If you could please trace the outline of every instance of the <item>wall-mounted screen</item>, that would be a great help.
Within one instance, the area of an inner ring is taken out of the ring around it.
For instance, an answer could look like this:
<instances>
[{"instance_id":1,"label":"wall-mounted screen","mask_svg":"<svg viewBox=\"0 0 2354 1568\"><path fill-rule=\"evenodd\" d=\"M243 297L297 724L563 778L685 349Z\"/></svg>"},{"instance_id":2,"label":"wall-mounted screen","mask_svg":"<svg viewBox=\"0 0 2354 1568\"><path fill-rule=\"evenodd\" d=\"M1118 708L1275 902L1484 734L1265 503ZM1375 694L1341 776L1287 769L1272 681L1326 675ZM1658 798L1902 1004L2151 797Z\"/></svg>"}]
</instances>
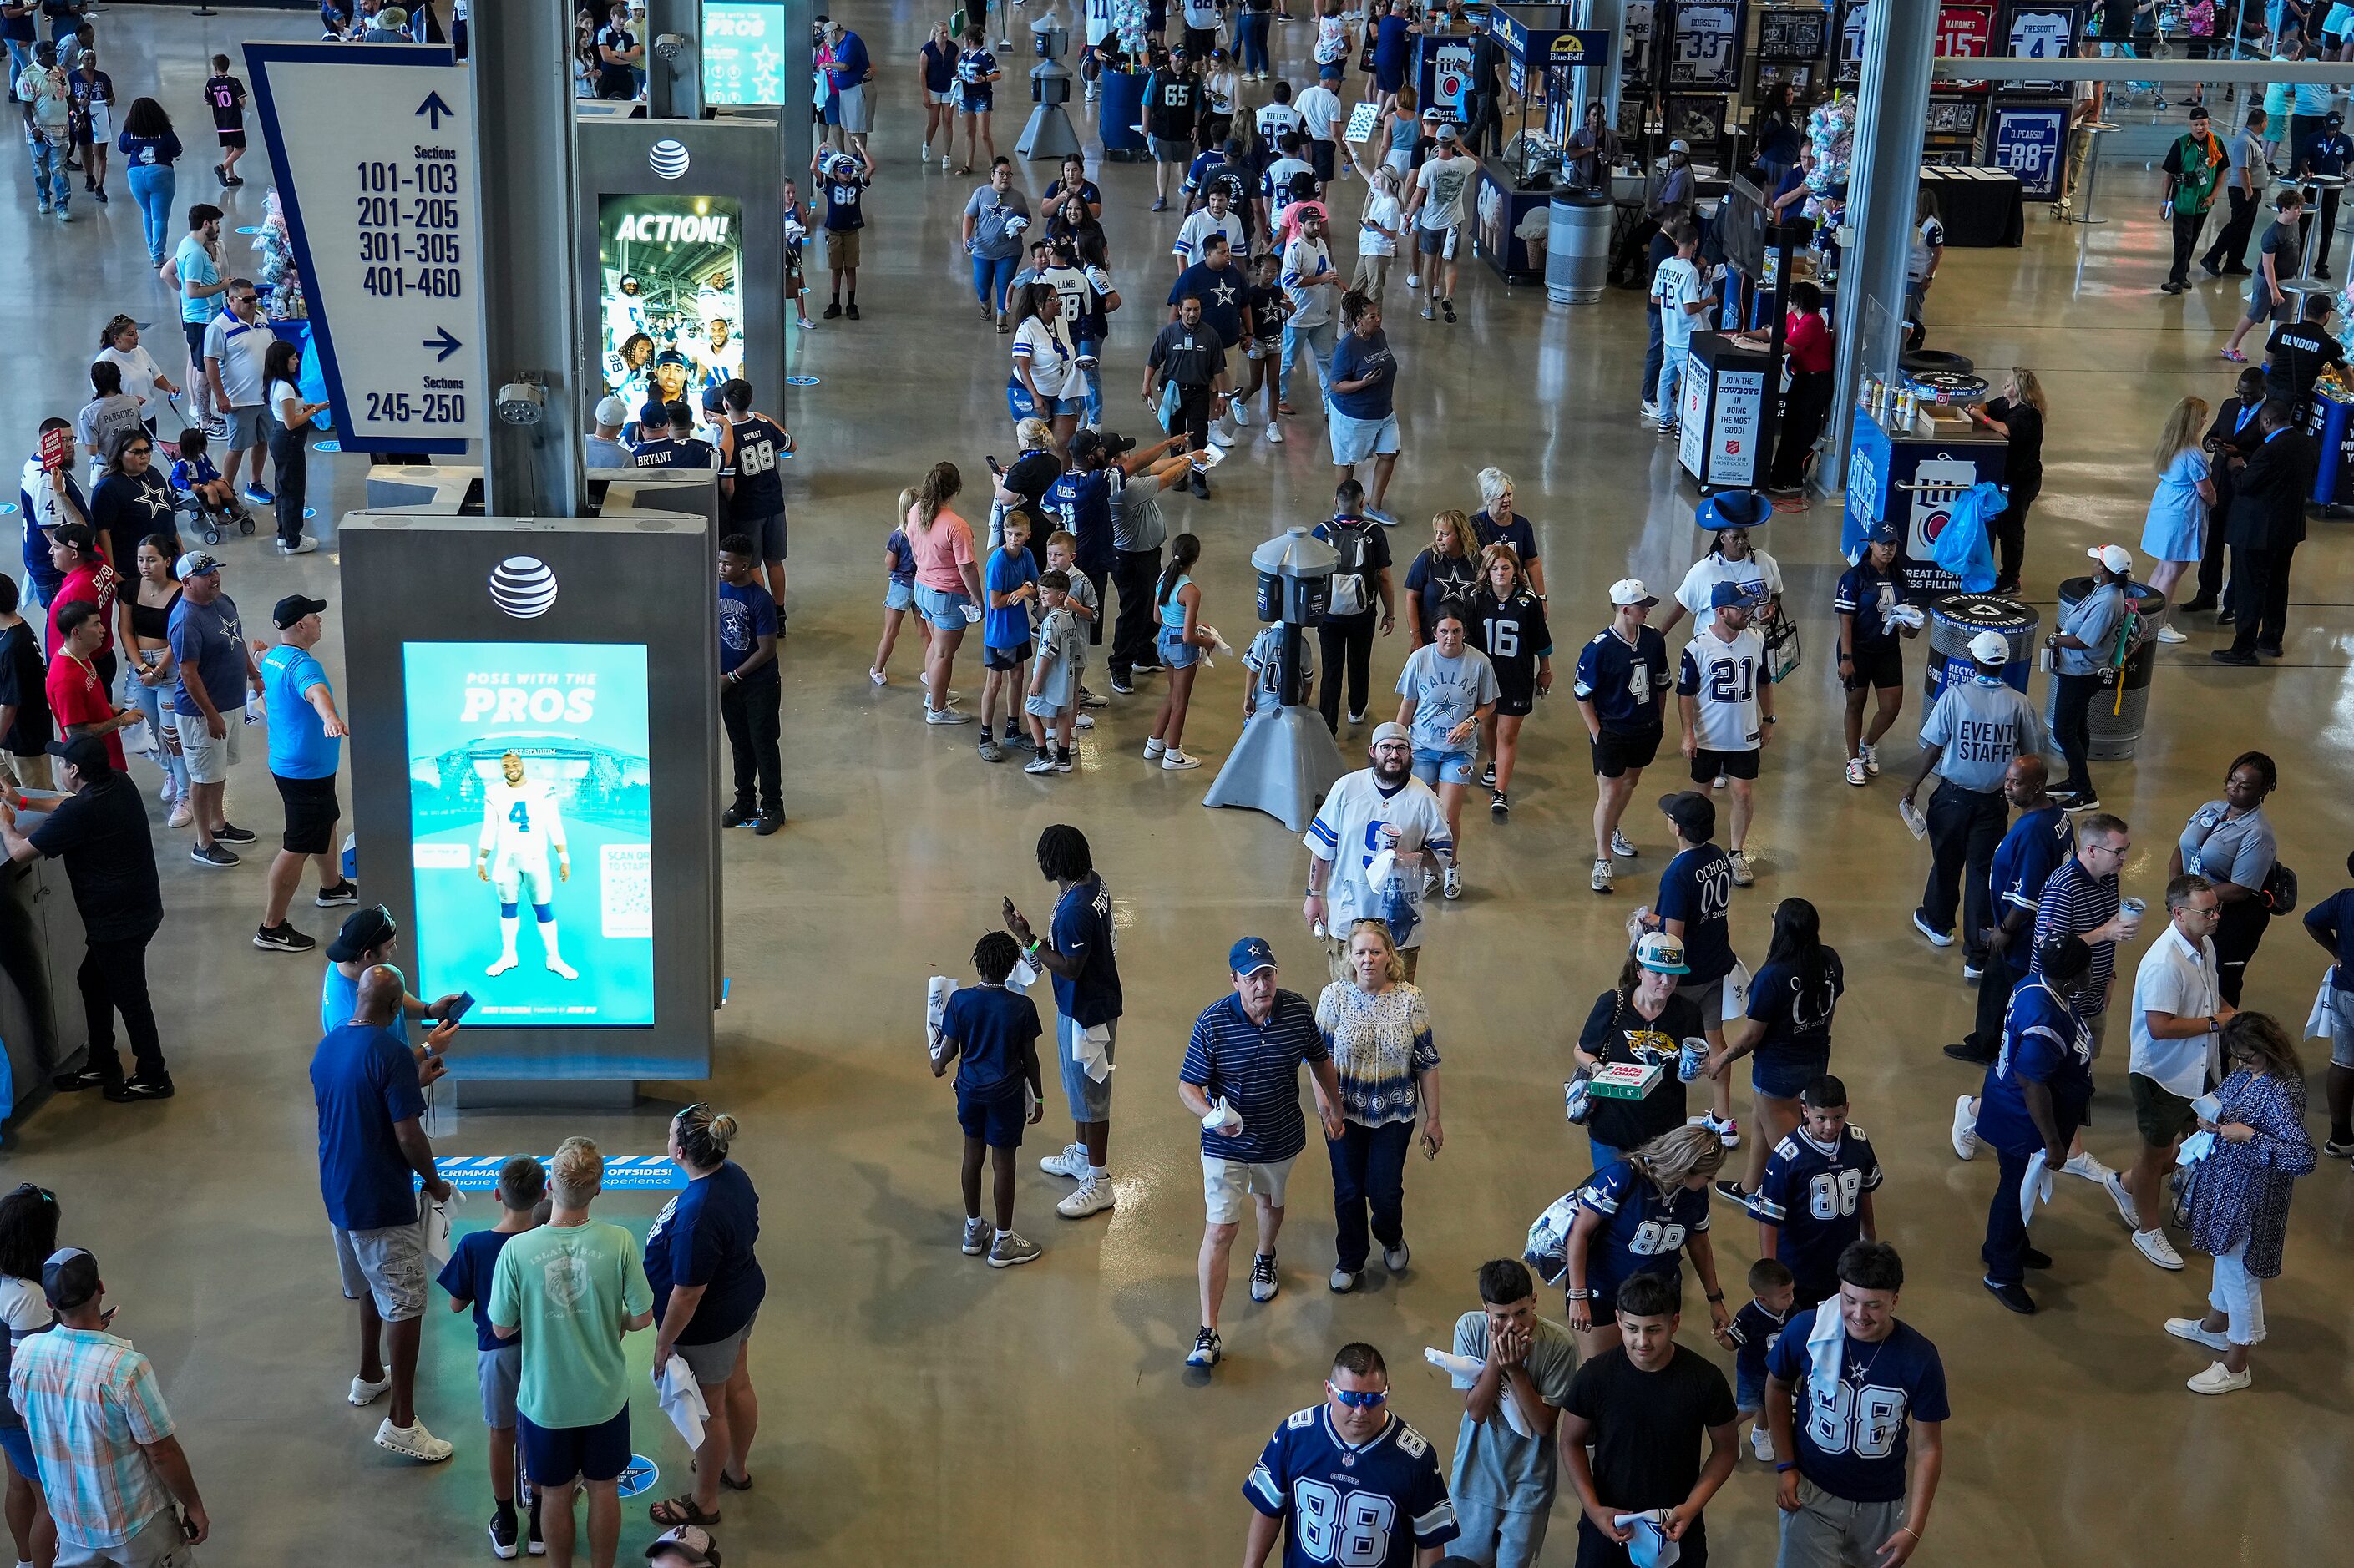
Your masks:
<instances>
[{"instance_id":1,"label":"wall-mounted screen","mask_svg":"<svg viewBox=\"0 0 2354 1568\"><path fill-rule=\"evenodd\" d=\"M702 9L702 92L706 105L776 106L782 103L787 56L786 8L780 0L705 0Z\"/></svg>"},{"instance_id":2,"label":"wall-mounted screen","mask_svg":"<svg viewBox=\"0 0 2354 1568\"><path fill-rule=\"evenodd\" d=\"M633 418L648 401L686 401L701 414L702 395L745 373L742 342L742 207L735 198L705 196L604 195L598 199L601 326L599 348L606 387L624 397Z\"/></svg>"}]
</instances>

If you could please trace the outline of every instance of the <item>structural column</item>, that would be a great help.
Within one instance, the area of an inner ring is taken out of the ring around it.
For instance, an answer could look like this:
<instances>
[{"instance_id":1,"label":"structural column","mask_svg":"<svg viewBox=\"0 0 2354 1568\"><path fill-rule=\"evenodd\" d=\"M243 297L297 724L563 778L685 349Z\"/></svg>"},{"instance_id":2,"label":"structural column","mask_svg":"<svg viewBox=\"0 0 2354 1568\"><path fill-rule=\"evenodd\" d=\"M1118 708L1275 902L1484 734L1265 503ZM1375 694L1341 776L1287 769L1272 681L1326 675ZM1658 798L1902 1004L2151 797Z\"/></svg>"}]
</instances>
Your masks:
<instances>
[{"instance_id":1,"label":"structural column","mask_svg":"<svg viewBox=\"0 0 2354 1568\"><path fill-rule=\"evenodd\" d=\"M700 119L702 115L702 0L647 0L648 113L652 118ZM684 39L684 46L667 58L656 49L656 41L668 36Z\"/></svg>"},{"instance_id":2,"label":"structural column","mask_svg":"<svg viewBox=\"0 0 2354 1568\"><path fill-rule=\"evenodd\" d=\"M474 261L482 291L486 365L493 388L518 382L536 383L545 397L535 422L513 422L495 410L487 426L485 512L498 517L587 515L583 435L588 382L579 374L578 260L576 253L578 185L570 55L571 9L566 0L497 0L475 7L469 29L479 146L482 252Z\"/></svg>"}]
</instances>

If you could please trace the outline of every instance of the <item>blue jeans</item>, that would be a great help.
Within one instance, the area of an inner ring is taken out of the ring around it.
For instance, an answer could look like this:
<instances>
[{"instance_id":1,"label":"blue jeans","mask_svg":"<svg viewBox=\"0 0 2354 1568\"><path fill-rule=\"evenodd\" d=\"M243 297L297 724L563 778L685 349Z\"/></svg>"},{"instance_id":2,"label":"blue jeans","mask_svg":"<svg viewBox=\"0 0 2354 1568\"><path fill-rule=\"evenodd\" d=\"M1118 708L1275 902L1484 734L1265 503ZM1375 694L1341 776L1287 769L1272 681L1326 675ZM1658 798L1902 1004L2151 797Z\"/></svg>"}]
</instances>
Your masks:
<instances>
[{"instance_id":1,"label":"blue jeans","mask_svg":"<svg viewBox=\"0 0 2354 1568\"><path fill-rule=\"evenodd\" d=\"M1015 257L990 259L975 255L971 258L973 282L977 300L985 304L992 304L995 311L1002 314L1006 312L1008 291L1017 266Z\"/></svg>"},{"instance_id":2,"label":"blue jeans","mask_svg":"<svg viewBox=\"0 0 2354 1568\"><path fill-rule=\"evenodd\" d=\"M1245 10L1238 15L1236 27L1242 70L1246 73L1271 71L1268 42L1272 13Z\"/></svg>"},{"instance_id":3,"label":"blue jeans","mask_svg":"<svg viewBox=\"0 0 2354 1568\"><path fill-rule=\"evenodd\" d=\"M1608 1165L1619 1161L1623 1157L1623 1152L1617 1149L1602 1143L1589 1132L1589 1141L1593 1171L1597 1172Z\"/></svg>"},{"instance_id":4,"label":"blue jeans","mask_svg":"<svg viewBox=\"0 0 2354 1568\"><path fill-rule=\"evenodd\" d=\"M1679 417L1678 399L1689 352L1689 344L1681 346L1665 346L1658 384L1658 404L1663 422L1674 423Z\"/></svg>"},{"instance_id":5,"label":"blue jeans","mask_svg":"<svg viewBox=\"0 0 2354 1568\"><path fill-rule=\"evenodd\" d=\"M1312 357L1321 389L1329 386L1330 370L1336 346L1337 323L1328 319L1324 323L1302 327L1287 323L1283 328L1278 397L1279 401L1288 400L1290 380L1303 345Z\"/></svg>"},{"instance_id":6,"label":"blue jeans","mask_svg":"<svg viewBox=\"0 0 2354 1568\"><path fill-rule=\"evenodd\" d=\"M164 701L171 690L169 686L151 687L138 678L135 673L138 665L134 658L128 664L124 683L130 698L144 715L156 736L160 762L172 781L175 795L186 798L189 784L185 760L181 755L169 749L164 738L166 735Z\"/></svg>"},{"instance_id":7,"label":"blue jeans","mask_svg":"<svg viewBox=\"0 0 2354 1568\"><path fill-rule=\"evenodd\" d=\"M35 192L42 210L47 211L52 207L60 211L67 210L69 201L69 185L66 165L69 149L64 143L45 140L28 144L32 164Z\"/></svg>"},{"instance_id":8,"label":"blue jeans","mask_svg":"<svg viewBox=\"0 0 2354 1568\"><path fill-rule=\"evenodd\" d=\"M1403 1241L1403 1172L1415 1129L1411 1121L1368 1128L1352 1121L1345 1123L1342 1139L1328 1143L1336 1218L1336 1268L1352 1274L1363 1270L1369 1255L1368 1206L1372 1237L1392 1246Z\"/></svg>"},{"instance_id":9,"label":"blue jeans","mask_svg":"<svg viewBox=\"0 0 2354 1568\"><path fill-rule=\"evenodd\" d=\"M1656 406L1659 401L1657 391L1664 354L1663 327L1659 311L1656 304L1647 304L1646 310L1649 324L1649 334L1645 357L1642 387L1642 399L1644 403Z\"/></svg>"},{"instance_id":10,"label":"blue jeans","mask_svg":"<svg viewBox=\"0 0 2354 1568\"><path fill-rule=\"evenodd\" d=\"M132 196L140 208L145 241L152 260L160 267L165 255L177 177L172 166L162 164L132 164L126 171L126 178Z\"/></svg>"}]
</instances>

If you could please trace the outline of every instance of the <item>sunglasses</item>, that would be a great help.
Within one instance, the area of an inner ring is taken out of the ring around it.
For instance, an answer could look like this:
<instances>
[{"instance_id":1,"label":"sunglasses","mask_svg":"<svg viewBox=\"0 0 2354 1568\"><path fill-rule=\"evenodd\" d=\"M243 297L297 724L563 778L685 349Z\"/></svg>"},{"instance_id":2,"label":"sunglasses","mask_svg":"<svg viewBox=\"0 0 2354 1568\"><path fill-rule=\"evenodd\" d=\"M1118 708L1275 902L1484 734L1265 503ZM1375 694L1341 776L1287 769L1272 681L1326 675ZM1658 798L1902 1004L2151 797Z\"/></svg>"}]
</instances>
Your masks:
<instances>
[{"instance_id":1,"label":"sunglasses","mask_svg":"<svg viewBox=\"0 0 2354 1568\"><path fill-rule=\"evenodd\" d=\"M153 450L152 447L145 445L131 446L124 449L123 455L127 457L133 457L151 456Z\"/></svg>"},{"instance_id":2,"label":"sunglasses","mask_svg":"<svg viewBox=\"0 0 2354 1568\"><path fill-rule=\"evenodd\" d=\"M1384 1404L1389 1396L1387 1390L1363 1391L1342 1390L1328 1382L1328 1391L1343 1404L1352 1408L1365 1409L1377 1407Z\"/></svg>"}]
</instances>

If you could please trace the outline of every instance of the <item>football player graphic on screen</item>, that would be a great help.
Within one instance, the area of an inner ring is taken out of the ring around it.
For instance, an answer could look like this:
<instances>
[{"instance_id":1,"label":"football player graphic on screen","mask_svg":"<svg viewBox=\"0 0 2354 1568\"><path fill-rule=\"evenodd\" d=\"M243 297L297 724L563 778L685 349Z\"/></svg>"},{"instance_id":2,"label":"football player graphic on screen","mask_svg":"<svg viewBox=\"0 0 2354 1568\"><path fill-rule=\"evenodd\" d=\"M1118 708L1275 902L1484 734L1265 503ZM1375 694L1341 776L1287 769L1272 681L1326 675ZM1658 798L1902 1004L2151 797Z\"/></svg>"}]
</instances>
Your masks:
<instances>
[{"instance_id":1,"label":"football player graphic on screen","mask_svg":"<svg viewBox=\"0 0 2354 1568\"><path fill-rule=\"evenodd\" d=\"M487 786L477 854L478 877L493 885L500 905L502 955L484 971L493 978L518 967L519 900L528 898L538 924L546 969L567 980L578 979L578 972L562 959L549 879L548 850L554 848L558 879L568 882L570 863L563 822L553 791L546 784L528 779L521 755L509 750L501 758L503 781Z\"/></svg>"}]
</instances>

